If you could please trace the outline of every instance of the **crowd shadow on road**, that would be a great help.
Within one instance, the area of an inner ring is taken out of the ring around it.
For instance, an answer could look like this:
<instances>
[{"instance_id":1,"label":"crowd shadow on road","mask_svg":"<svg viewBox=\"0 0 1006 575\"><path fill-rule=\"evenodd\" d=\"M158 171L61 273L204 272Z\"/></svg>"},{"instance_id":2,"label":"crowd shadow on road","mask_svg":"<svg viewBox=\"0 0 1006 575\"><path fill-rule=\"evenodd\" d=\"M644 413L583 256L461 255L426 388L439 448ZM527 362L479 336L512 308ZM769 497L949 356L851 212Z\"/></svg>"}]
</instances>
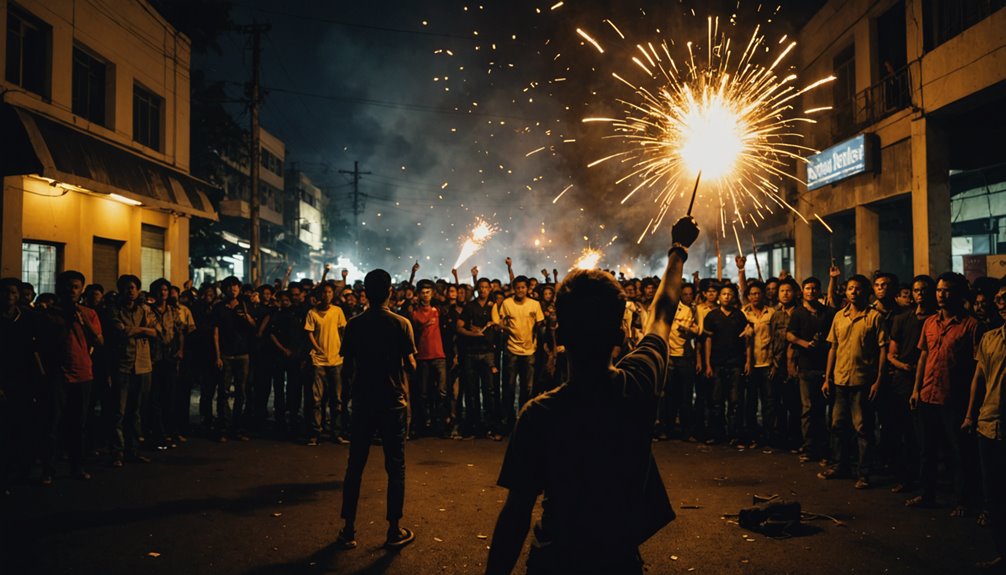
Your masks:
<instances>
[{"instance_id":1,"label":"crowd shadow on road","mask_svg":"<svg viewBox=\"0 0 1006 575\"><path fill-rule=\"evenodd\" d=\"M56 533L65 533L147 521L156 522L173 517L212 511L218 511L234 515L251 515L261 508L274 506L281 500L284 506L292 506L317 500L320 493L326 491L341 490L343 482L338 480L310 483L285 483L257 486L247 490L240 496L231 498L215 496L190 499L160 501L149 505L134 507L119 507L103 509L86 508L68 509L52 513L33 514L29 512L25 514L21 533L34 533L38 536Z\"/></svg>"},{"instance_id":2,"label":"crowd shadow on road","mask_svg":"<svg viewBox=\"0 0 1006 575\"><path fill-rule=\"evenodd\" d=\"M347 551L337 548L334 542L302 559L258 567L246 572L245 575L320 575L334 573L341 575L381 575L389 569L399 555L398 551L384 550L383 554L369 564L354 571L348 572L341 568L341 558Z\"/></svg>"}]
</instances>

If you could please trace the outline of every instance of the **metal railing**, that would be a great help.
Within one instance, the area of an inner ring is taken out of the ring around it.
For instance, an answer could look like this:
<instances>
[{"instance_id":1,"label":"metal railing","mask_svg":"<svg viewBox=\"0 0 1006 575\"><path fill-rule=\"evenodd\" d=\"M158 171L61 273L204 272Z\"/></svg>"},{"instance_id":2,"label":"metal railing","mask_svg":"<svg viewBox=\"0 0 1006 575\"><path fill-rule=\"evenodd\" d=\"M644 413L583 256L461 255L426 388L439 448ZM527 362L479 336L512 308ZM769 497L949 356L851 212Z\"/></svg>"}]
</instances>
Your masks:
<instances>
[{"instance_id":1,"label":"metal railing","mask_svg":"<svg viewBox=\"0 0 1006 575\"><path fill-rule=\"evenodd\" d=\"M887 75L880 81L857 93L853 99L837 106L833 109L831 125L831 140L837 141L859 132L867 126L871 125L888 116L911 105L911 63Z\"/></svg>"}]
</instances>

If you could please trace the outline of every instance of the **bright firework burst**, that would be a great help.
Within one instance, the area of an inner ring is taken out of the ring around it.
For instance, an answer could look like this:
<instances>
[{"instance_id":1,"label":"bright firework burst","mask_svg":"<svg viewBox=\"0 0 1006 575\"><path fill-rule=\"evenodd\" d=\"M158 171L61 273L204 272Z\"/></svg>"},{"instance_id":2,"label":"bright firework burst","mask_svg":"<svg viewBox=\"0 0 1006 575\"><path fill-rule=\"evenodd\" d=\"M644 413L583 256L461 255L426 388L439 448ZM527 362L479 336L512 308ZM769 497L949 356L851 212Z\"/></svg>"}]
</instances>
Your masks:
<instances>
[{"instance_id":1,"label":"bright firework burst","mask_svg":"<svg viewBox=\"0 0 1006 575\"><path fill-rule=\"evenodd\" d=\"M479 216L475 221L471 229L462 246L461 251L457 260L453 267L455 269L459 268L464 262L481 248L498 230L497 226L488 222Z\"/></svg>"},{"instance_id":2,"label":"bright firework burst","mask_svg":"<svg viewBox=\"0 0 1006 575\"><path fill-rule=\"evenodd\" d=\"M600 261L604 254L600 250L592 248L586 248L574 263L572 269L595 269L599 266Z\"/></svg>"},{"instance_id":3,"label":"bright firework burst","mask_svg":"<svg viewBox=\"0 0 1006 575\"><path fill-rule=\"evenodd\" d=\"M779 64L796 44L790 42L768 67L755 63L755 55L769 50L758 26L739 59L732 60L731 40L719 31L719 18L708 18L708 42L705 62L697 61L692 42L687 43L687 60L680 69L666 43L637 45L637 54L630 59L656 86L635 85L614 72L611 76L632 89L637 101L617 100L626 107L624 118L583 118L583 122L608 122L615 133L606 137L621 141L625 149L590 163L588 168L616 158L628 171L616 183L632 180L635 185L622 200L623 204L640 189L653 190L658 208L637 242L657 230L672 202L683 192L697 189L699 178L717 191L721 232L725 236L726 223L755 224L776 206L783 207L806 219L781 196L778 179L794 177L785 170L790 160L804 161L802 154L816 151L793 141L801 137L794 128L796 122L815 122L809 118L791 116L796 97L835 78L831 75L802 88L795 87L796 74L780 77Z\"/></svg>"}]
</instances>

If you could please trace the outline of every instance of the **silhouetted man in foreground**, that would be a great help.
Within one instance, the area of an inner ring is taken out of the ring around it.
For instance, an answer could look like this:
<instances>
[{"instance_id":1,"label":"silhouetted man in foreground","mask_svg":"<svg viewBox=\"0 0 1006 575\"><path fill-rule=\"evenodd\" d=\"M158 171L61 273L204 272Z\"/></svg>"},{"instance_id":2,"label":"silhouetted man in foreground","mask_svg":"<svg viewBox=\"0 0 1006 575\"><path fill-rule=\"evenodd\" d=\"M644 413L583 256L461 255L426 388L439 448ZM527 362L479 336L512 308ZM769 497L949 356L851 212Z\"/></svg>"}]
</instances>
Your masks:
<instances>
[{"instance_id":1,"label":"silhouetted man in foreground","mask_svg":"<svg viewBox=\"0 0 1006 575\"><path fill-rule=\"evenodd\" d=\"M391 278L387 271L378 269L367 273L364 282L370 308L351 319L346 327L341 350L345 363L354 377L351 388L353 412L348 464L343 487L342 517L345 523L336 542L337 548L346 549L357 547L355 523L363 471L369 455L370 443L376 430L380 433L388 477L387 494L387 519L389 524L385 548L398 549L412 542L416 536L411 530L398 526L403 512L405 488L405 446L407 401L405 372L414 373L416 368L414 336L410 321L388 310L388 301L392 291Z\"/></svg>"},{"instance_id":2,"label":"silhouetted man in foreground","mask_svg":"<svg viewBox=\"0 0 1006 575\"><path fill-rule=\"evenodd\" d=\"M544 494L542 519L536 526L527 565L528 575L548 573L609 574L642 573L643 563L637 547L675 517L651 451L651 435L659 382L663 380L668 354L668 338L677 308L683 262L699 231L693 219L685 217L672 227L673 242L664 276L648 311L643 337L636 348L613 367L611 350L625 339L620 324L625 307L625 294L612 276L597 270L578 270L567 275L556 294L559 343L566 346L569 362L569 381L527 403L521 411L504 459L498 483L510 491L496 525L486 570L487 574L510 574L524 542L537 495Z\"/></svg>"}]
</instances>

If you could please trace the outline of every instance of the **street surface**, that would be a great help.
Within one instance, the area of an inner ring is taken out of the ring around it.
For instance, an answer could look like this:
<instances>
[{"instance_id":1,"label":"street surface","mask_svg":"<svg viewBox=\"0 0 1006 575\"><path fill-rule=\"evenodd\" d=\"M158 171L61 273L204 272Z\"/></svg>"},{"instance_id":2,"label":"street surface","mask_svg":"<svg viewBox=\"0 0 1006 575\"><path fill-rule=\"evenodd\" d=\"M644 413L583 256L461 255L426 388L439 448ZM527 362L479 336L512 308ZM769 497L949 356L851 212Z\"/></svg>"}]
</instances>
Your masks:
<instances>
[{"instance_id":1,"label":"street surface","mask_svg":"<svg viewBox=\"0 0 1006 575\"><path fill-rule=\"evenodd\" d=\"M482 439L462 441L425 438L407 444L407 486L404 525L416 531L417 541L397 554L383 550L385 521L383 453L373 446L361 496L357 550L337 551L332 545L340 525L341 486L349 447L326 442L315 448L267 438L221 444L192 437L187 444L165 453L148 453L155 462L114 469L92 462L93 481L81 482L58 475L53 486L25 485L0 502L4 575L81 573L206 574L482 574L494 524L506 492L494 485L506 444ZM771 574L794 573L967 573L975 560L993 555L988 533L975 525L973 512L965 519L950 519L948 507L924 510L904 508L905 495L894 495L881 477L869 491L854 491L851 481L823 481L816 478L817 463L800 464L792 453L739 450L672 441L655 444L653 448L679 518L641 547L648 573ZM789 538L774 539L744 530L724 516L751 504L755 494L799 500L806 511L830 515L845 525L822 519L808 522ZM516 572L523 573L526 549Z\"/></svg>"}]
</instances>

